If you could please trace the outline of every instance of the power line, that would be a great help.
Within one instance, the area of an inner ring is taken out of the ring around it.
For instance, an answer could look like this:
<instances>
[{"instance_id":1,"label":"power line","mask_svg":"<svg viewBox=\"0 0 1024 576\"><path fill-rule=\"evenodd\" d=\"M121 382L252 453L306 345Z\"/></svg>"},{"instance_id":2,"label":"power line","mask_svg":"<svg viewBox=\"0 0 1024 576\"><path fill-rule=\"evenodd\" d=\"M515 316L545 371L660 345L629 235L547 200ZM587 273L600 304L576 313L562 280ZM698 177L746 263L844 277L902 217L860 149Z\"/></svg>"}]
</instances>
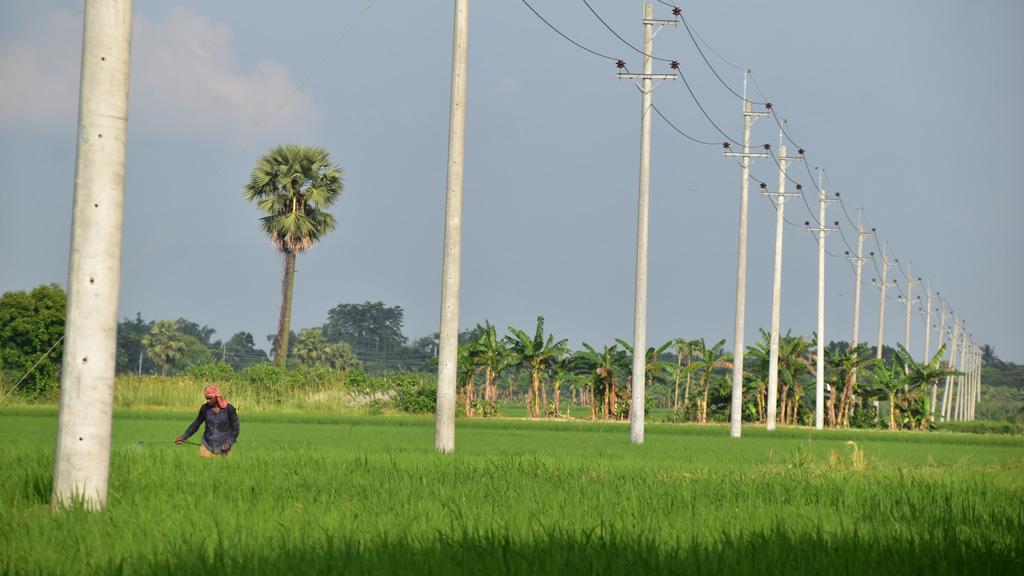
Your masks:
<instances>
[{"instance_id":1,"label":"power line","mask_svg":"<svg viewBox=\"0 0 1024 576\"><path fill-rule=\"evenodd\" d=\"M699 101L685 77L682 73L681 69L676 68L676 72L683 81L684 84L691 97L709 123L724 137L729 141L739 146L743 147L744 145L731 137L722 130L711 118Z\"/></svg>"},{"instance_id":2,"label":"power line","mask_svg":"<svg viewBox=\"0 0 1024 576\"><path fill-rule=\"evenodd\" d=\"M809 204L803 191L803 186L787 174L785 174L786 179L795 184L798 191L812 221L814 221L819 227L821 224ZM780 169L781 171L781 165L773 150L769 147L768 149L769 155Z\"/></svg>"},{"instance_id":3,"label":"power line","mask_svg":"<svg viewBox=\"0 0 1024 576\"><path fill-rule=\"evenodd\" d=\"M756 102L748 99L741 95L728 85L711 64L697 42L691 29L685 17L680 14L679 17L687 31L690 38L697 50L708 67L719 81L727 90L740 99L757 105L766 105L768 102Z\"/></svg>"},{"instance_id":4,"label":"power line","mask_svg":"<svg viewBox=\"0 0 1024 576\"><path fill-rule=\"evenodd\" d=\"M637 48L627 41L610 26L598 13L587 0L581 0L595 17L603 24L606 29L627 46L636 52L646 57L663 62L674 62L673 60L661 58L644 52L644 51Z\"/></svg>"},{"instance_id":5,"label":"power line","mask_svg":"<svg viewBox=\"0 0 1024 576\"><path fill-rule=\"evenodd\" d=\"M720 142L711 142L698 139L691 136L680 129L663 114L656 106L652 104L652 109L672 128L677 132L686 138L698 144L716 146L720 146Z\"/></svg>"},{"instance_id":6,"label":"power line","mask_svg":"<svg viewBox=\"0 0 1024 576\"><path fill-rule=\"evenodd\" d=\"M581 49L589 53L612 61L621 62L621 60L595 51L577 42L562 32L546 19L525 0L521 0L523 4L527 6L537 17L556 33L569 42Z\"/></svg>"}]
</instances>

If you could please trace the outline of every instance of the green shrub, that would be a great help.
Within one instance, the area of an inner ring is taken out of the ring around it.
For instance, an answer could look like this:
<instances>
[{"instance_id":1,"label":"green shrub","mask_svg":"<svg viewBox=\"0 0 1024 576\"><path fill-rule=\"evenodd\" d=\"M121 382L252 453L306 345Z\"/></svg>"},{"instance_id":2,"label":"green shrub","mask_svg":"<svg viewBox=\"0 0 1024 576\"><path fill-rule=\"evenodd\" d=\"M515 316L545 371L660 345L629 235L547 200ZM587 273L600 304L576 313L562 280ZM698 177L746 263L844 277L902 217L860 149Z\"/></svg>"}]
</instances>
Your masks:
<instances>
[{"instance_id":1,"label":"green shrub","mask_svg":"<svg viewBox=\"0 0 1024 576\"><path fill-rule=\"evenodd\" d=\"M222 363L208 363L190 367L186 372L186 375L196 381L219 382L230 382L235 379L236 374L232 366Z\"/></svg>"},{"instance_id":2,"label":"green shrub","mask_svg":"<svg viewBox=\"0 0 1024 576\"><path fill-rule=\"evenodd\" d=\"M395 388L394 406L401 411L414 414L425 413L433 413L436 409L436 402L437 388L436 379L419 375L419 378L395 378L394 382L400 385Z\"/></svg>"}]
</instances>

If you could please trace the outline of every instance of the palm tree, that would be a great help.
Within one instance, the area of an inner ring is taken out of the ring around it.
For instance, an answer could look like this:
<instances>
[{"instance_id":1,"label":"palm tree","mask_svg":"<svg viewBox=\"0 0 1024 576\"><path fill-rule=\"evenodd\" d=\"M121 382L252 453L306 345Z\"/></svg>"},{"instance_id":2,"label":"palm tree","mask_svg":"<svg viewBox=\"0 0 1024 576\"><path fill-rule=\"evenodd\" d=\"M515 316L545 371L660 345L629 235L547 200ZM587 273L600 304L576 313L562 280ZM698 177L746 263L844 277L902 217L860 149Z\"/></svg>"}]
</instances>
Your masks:
<instances>
[{"instance_id":1,"label":"palm tree","mask_svg":"<svg viewBox=\"0 0 1024 576\"><path fill-rule=\"evenodd\" d=\"M185 343L182 334L179 330L175 321L167 320L162 320L154 323L149 334L142 338L142 343L146 348L146 352L153 361L161 370L161 375L165 376L170 366L182 357L185 350Z\"/></svg>"},{"instance_id":2,"label":"palm tree","mask_svg":"<svg viewBox=\"0 0 1024 576\"><path fill-rule=\"evenodd\" d=\"M631 366L631 356L616 346L609 347L605 346L601 352L597 352L593 347L584 342L584 350L577 352L574 356L575 371L580 375L589 377L589 395L591 403L591 419L597 418L599 410L604 418L611 418L617 414L618 388L618 376Z\"/></svg>"},{"instance_id":3,"label":"palm tree","mask_svg":"<svg viewBox=\"0 0 1024 576\"><path fill-rule=\"evenodd\" d=\"M722 368L732 369L733 365L729 360L732 355L722 350L726 339L722 339L709 348L702 338L693 342L693 349L696 360L692 363L700 374L700 379L702 394L698 401L697 418L699 423L707 423L708 401L712 376L715 371Z\"/></svg>"},{"instance_id":4,"label":"palm tree","mask_svg":"<svg viewBox=\"0 0 1024 576\"><path fill-rule=\"evenodd\" d=\"M497 393L497 379L500 374L515 363L515 354L507 346L505 340L497 338L495 327L486 320L483 326L477 325L478 339L473 343L471 355L472 364L484 370L485 381L484 400L484 415L496 415Z\"/></svg>"},{"instance_id":5,"label":"palm tree","mask_svg":"<svg viewBox=\"0 0 1024 576\"><path fill-rule=\"evenodd\" d=\"M897 344L897 358L905 373L906 391L908 395L913 392L925 391L930 384L934 384L948 376L961 374L959 372L943 365L942 358L945 352L945 345L941 346L934 356L928 362L920 363L915 361L911 355L902 345ZM923 410L920 424L922 428L927 428L931 421L930 410Z\"/></svg>"},{"instance_id":6,"label":"palm tree","mask_svg":"<svg viewBox=\"0 0 1024 576\"><path fill-rule=\"evenodd\" d=\"M304 364L312 366L319 364L326 363L329 354L328 350L330 344L323 335L320 328L310 328L301 330L297 335L295 344L292 351L297 360Z\"/></svg>"},{"instance_id":7,"label":"palm tree","mask_svg":"<svg viewBox=\"0 0 1024 576\"><path fill-rule=\"evenodd\" d=\"M542 380L542 376L550 367L552 363L568 351L567 340L565 339L555 342L552 335L548 335L545 341L543 329L544 321L543 316L538 316L535 335L532 339L523 331L509 326L512 336L506 337L515 356L515 364L521 364L527 366L530 372L530 379L527 402L531 417L540 417L543 413L541 407L541 401L547 410L547 399L546 386ZM532 404L530 404L532 394Z\"/></svg>"},{"instance_id":8,"label":"palm tree","mask_svg":"<svg viewBox=\"0 0 1024 576\"><path fill-rule=\"evenodd\" d=\"M692 342L681 338L673 341L673 348L676 354L676 368L670 368L674 379L673 409L678 411L680 409L679 400L679 388L681 377L685 375L686 380L683 411L685 412L685 406L688 401L688 394L693 371L689 370L692 360Z\"/></svg>"},{"instance_id":9,"label":"palm tree","mask_svg":"<svg viewBox=\"0 0 1024 576\"><path fill-rule=\"evenodd\" d=\"M481 369L473 362L474 346L473 342L458 347L457 354L457 363L456 384L457 388L461 387L463 395L465 410L465 415L469 417L474 415L474 402L475 398L474 387L475 378Z\"/></svg>"},{"instance_id":10,"label":"palm tree","mask_svg":"<svg viewBox=\"0 0 1024 576\"><path fill-rule=\"evenodd\" d=\"M326 211L340 196L343 189L343 169L331 164L328 152L321 148L296 145L278 145L259 158L244 189L246 199L257 204L260 211L266 214L261 220L261 229L284 256L284 275L282 285L282 300L274 352L274 361L283 366L287 356L296 255L308 250L335 228L335 217Z\"/></svg>"},{"instance_id":11,"label":"palm tree","mask_svg":"<svg viewBox=\"0 0 1024 576\"><path fill-rule=\"evenodd\" d=\"M859 369L868 367L874 364L874 359L870 357L870 350L866 344L861 343L853 346L836 346L825 351L825 364L827 371L827 380L830 386L830 394L827 403L827 416L830 427L844 427L849 425L849 412L856 390L856 376Z\"/></svg>"},{"instance_id":12,"label":"palm tree","mask_svg":"<svg viewBox=\"0 0 1024 576\"><path fill-rule=\"evenodd\" d=\"M675 365L670 362L658 360L672 344L673 346L674 341L670 340L658 348L648 347L645 354L645 382L653 383L657 377L661 372L670 370ZM615 341L625 349L632 358L633 353L633 349L632 345L616 337ZM629 389L628 397L632 400L632 363L630 363L629 368L630 373L628 377Z\"/></svg>"},{"instance_id":13,"label":"palm tree","mask_svg":"<svg viewBox=\"0 0 1024 576\"><path fill-rule=\"evenodd\" d=\"M906 382L906 375L901 364L897 359L887 365L884 361L878 363L869 374L870 379L874 382L875 386L873 391L876 395L885 397L888 402L889 410L889 429L895 431L898 427L896 416L896 397L903 392Z\"/></svg>"},{"instance_id":14,"label":"palm tree","mask_svg":"<svg viewBox=\"0 0 1024 576\"><path fill-rule=\"evenodd\" d=\"M785 423L798 424L798 410L803 393L803 383L802 376L814 374L812 352L816 345L814 341L810 341L801 336L791 336L788 330L786 335L780 338L778 363L779 379L782 383L782 390L779 396L779 400L782 404L782 409L779 413L781 422Z\"/></svg>"}]
</instances>

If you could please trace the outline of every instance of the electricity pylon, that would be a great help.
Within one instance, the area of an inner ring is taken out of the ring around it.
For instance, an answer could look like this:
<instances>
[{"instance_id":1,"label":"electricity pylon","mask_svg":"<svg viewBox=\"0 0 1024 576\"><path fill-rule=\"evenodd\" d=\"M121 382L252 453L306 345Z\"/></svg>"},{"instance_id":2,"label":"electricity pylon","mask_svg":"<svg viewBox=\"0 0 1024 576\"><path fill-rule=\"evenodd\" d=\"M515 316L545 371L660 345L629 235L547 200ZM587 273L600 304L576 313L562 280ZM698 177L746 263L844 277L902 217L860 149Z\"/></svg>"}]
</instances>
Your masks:
<instances>
[{"instance_id":1,"label":"electricity pylon","mask_svg":"<svg viewBox=\"0 0 1024 576\"><path fill-rule=\"evenodd\" d=\"M886 303L886 292L889 287L895 285L895 282L889 283L887 280L887 273L889 268L893 264L888 260L887 253L887 242L882 245L882 267L880 271L881 278L877 280L873 279L873 283L880 288L880 307L878 333L876 349L876 358L881 359L883 354L884 326Z\"/></svg>"},{"instance_id":2,"label":"electricity pylon","mask_svg":"<svg viewBox=\"0 0 1024 576\"><path fill-rule=\"evenodd\" d=\"M736 315L735 319L731 409L730 414L730 435L735 438L741 437L742 415L743 366L745 347L744 339L747 231L747 221L749 186L749 171L751 158L768 158L768 153L756 153L750 151L750 131L755 118L768 117L771 113L751 111L751 103L747 98L747 76L751 73L749 69L744 71L743 106L743 149L739 152L726 151L723 156L739 158L741 169L741 185L738 248L736 303ZM730 145L726 143L722 145L728 150Z\"/></svg>"},{"instance_id":3,"label":"electricity pylon","mask_svg":"<svg viewBox=\"0 0 1024 576\"><path fill-rule=\"evenodd\" d=\"M655 26L678 25L678 20L659 20L653 18L653 4L645 1L643 23L643 74L619 73L618 78L639 79L642 100L641 121L641 138L635 283L633 355L632 388L630 411L630 439L633 444L642 444L644 440L646 353L646 318L647 298L649 195L651 143L651 116L653 91L656 86L651 85L653 80L677 79L677 74L652 74L652 59L654 31ZM673 61L673 67L679 66Z\"/></svg>"},{"instance_id":4,"label":"electricity pylon","mask_svg":"<svg viewBox=\"0 0 1024 576\"><path fill-rule=\"evenodd\" d=\"M784 134L780 126L779 169L777 192L766 191L766 183L761 183L762 195L776 198L776 219L771 322L768 385L767 414L766 418L767 430L774 430L776 426L778 383L778 363L780 331L781 291L781 278L785 203L787 197L799 196L800 192L786 192L786 169L789 162L803 159L802 150L800 156L788 157L786 147L783 140Z\"/></svg>"},{"instance_id":5,"label":"electricity pylon","mask_svg":"<svg viewBox=\"0 0 1024 576\"><path fill-rule=\"evenodd\" d=\"M825 304L825 239L828 234L838 229L838 220L833 227L826 226L826 205L830 202L837 201L838 197L830 198L826 196L822 181L824 170L818 167L818 188L819 210L818 226L812 228L809 221L805 222L806 230L817 233L818 251L818 291L817 314L817 335L815 409L815 429L822 429L824 422L824 326Z\"/></svg>"}]
</instances>

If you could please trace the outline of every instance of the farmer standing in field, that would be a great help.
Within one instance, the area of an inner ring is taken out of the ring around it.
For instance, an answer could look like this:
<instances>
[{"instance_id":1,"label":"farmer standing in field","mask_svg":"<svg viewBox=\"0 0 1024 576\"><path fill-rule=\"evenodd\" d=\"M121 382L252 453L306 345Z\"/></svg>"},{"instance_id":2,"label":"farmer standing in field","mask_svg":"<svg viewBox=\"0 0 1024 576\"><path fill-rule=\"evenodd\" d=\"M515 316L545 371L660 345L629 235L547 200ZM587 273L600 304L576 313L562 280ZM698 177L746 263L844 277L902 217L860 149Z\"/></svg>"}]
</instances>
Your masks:
<instances>
[{"instance_id":1,"label":"farmer standing in field","mask_svg":"<svg viewBox=\"0 0 1024 576\"><path fill-rule=\"evenodd\" d=\"M216 386L209 386L204 391L206 403L201 406L197 417L188 428L183 435L175 439L175 444L182 444L197 431L201 423L205 423L205 428L200 447L200 457L211 457L217 455L229 456L232 448L237 439L240 429L236 408L225 400Z\"/></svg>"}]
</instances>

